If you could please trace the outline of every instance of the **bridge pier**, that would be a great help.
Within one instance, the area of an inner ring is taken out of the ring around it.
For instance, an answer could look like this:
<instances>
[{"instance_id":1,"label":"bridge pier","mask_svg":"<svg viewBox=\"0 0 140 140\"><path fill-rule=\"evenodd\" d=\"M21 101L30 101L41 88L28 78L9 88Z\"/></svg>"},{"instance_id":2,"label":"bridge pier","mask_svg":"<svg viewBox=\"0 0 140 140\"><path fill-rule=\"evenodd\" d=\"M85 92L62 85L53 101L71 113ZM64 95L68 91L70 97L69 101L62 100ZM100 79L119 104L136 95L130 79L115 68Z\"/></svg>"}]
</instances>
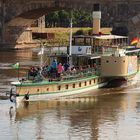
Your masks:
<instances>
[{"instance_id":1,"label":"bridge pier","mask_svg":"<svg viewBox=\"0 0 140 140\"><path fill-rule=\"evenodd\" d=\"M3 0L0 2L0 41L3 45L5 42L5 1Z\"/></svg>"},{"instance_id":2,"label":"bridge pier","mask_svg":"<svg viewBox=\"0 0 140 140\"><path fill-rule=\"evenodd\" d=\"M17 49L22 48L28 48L35 47L33 46L37 44L33 43L32 36L32 31L29 27L19 26L6 26L5 30L3 31L3 35L2 39L4 40L1 40L0 47L2 49L7 49L5 48L10 49L8 48L14 49L15 47L15 49L19 48Z\"/></svg>"}]
</instances>

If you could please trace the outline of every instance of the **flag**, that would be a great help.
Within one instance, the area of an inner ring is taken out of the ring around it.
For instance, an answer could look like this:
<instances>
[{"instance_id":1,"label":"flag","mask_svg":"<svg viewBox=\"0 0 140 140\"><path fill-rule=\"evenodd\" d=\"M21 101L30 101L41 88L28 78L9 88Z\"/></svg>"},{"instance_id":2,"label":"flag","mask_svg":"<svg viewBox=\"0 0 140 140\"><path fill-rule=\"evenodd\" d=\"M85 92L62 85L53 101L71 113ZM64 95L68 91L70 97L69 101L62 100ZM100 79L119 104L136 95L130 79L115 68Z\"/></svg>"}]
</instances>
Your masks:
<instances>
[{"instance_id":1,"label":"flag","mask_svg":"<svg viewBox=\"0 0 140 140\"><path fill-rule=\"evenodd\" d=\"M12 68L17 69L21 68L20 67L20 66L19 62L18 62L14 64L13 63Z\"/></svg>"},{"instance_id":2,"label":"flag","mask_svg":"<svg viewBox=\"0 0 140 140\"><path fill-rule=\"evenodd\" d=\"M42 47L40 51L39 50L38 55L43 55L44 53L44 47Z\"/></svg>"},{"instance_id":3,"label":"flag","mask_svg":"<svg viewBox=\"0 0 140 140\"><path fill-rule=\"evenodd\" d=\"M138 42L138 38L136 37L131 41L131 45L137 44Z\"/></svg>"}]
</instances>

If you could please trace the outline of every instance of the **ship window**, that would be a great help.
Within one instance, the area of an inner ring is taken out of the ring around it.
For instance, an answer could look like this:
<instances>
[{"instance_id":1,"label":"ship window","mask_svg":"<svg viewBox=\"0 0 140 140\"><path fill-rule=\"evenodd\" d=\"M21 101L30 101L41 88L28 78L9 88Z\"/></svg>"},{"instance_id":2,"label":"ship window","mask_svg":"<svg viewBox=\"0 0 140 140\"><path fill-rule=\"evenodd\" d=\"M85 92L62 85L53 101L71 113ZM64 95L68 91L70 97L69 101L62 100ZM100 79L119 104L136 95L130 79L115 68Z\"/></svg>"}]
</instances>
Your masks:
<instances>
[{"instance_id":1,"label":"ship window","mask_svg":"<svg viewBox=\"0 0 140 140\"><path fill-rule=\"evenodd\" d=\"M107 63L109 63L108 59L106 62Z\"/></svg>"},{"instance_id":2,"label":"ship window","mask_svg":"<svg viewBox=\"0 0 140 140\"><path fill-rule=\"evenodd\" d=\"M75 88L75 84L73 84L73 88Z\"/></svg>"},{"instance_id":3,"label":"ship window","mask_svg":"<svg viewBox=\"0 0 140 140\"><path fill-rule=\"evenodd\" d=\"M91 84L91 79L89 82L90 86Z\"/></svg>"},{"instance_id":4,"label":"ship window","mask_svg":"<svg viewBox=\"0 0 140 140\"><path fill-rule=\"evenodd\" d=\"M85 85L86 87L87 83L85 80Z\"/></svg>"},{"instance_id":5,"label":"ship window","mask_svg":"<svg viewBox=\"0 0 140 140\"><path fill-rule=\"evenodd\" d=\"M61 86L58 86L58 90L61 90Z\"/></svg>"},{"instance_id":6,"label":"ship window","mask_svg":"<svg viewBox=\"0 0 140 140\"><path fill-rule=\"evenodd\" d=\"M68 87L70 86L66 85L66 89L68 89Z\"/></svg>"},{"instance_id":7,"label":"ship window","mask_svg":"<svg viewBox=\"0 0 140 140\"><path fill-rule=\"evenodd\" d=\"M81 87L81 83L79 83L79 87Z\"/></svg>"}]
</instances>

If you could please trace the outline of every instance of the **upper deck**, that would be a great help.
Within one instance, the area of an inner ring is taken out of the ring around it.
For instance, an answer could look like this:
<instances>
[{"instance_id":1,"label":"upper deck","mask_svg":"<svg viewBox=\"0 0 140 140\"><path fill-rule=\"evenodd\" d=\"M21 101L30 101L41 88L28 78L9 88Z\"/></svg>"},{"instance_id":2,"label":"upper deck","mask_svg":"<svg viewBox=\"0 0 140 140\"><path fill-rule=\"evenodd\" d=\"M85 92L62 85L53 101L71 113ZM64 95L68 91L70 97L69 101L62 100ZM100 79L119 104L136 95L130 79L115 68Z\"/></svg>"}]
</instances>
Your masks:
<instances>
[{"instance_id":1,"label":"upper deck","mask_svg":"<svg viewBox=\"0 0 140 140\"><path fill-rule=\"evenodd\" d=\"M84 45L89 46L87 45L94 46L106 46L110 47L118 45L121 46L127 46L129 44L128 39L128 37L126 36L110 35L76 35L78 36L73 36L73 38L72 42L73 46L78 45Z\"/></svg>"},{"instance_id":2,"label":"upper deck","mask_svg":"<svg viewBox=\"0 0 140 140\"><path fill-rule=\"evenodd\" d=\"M109 54L114 53L115 50L119 48L120 49L124 49L128 48L129 40L128 42L128 37L126 36L110 35L79 35L77 36L73 36L72 45L75 46L81 47L84 46L91 46L91 53L92 55L95 54L101 55L106 54L106 55Z\"/></svg>"}]
</instances>

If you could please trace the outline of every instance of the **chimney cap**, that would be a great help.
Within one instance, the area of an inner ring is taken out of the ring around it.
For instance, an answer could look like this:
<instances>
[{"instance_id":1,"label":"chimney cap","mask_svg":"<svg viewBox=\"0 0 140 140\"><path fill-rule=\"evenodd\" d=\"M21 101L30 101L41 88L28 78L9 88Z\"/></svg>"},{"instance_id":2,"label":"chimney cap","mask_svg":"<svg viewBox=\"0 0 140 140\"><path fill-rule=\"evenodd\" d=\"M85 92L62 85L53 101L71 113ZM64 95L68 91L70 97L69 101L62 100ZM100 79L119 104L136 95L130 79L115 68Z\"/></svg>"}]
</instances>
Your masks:
<instances>
[{"instance_id":1,"label":"chimney cap","mask_svg":"<svg viewBox=\"0 0 140 140\"><path fill-rule=\"evenodd\" d=\"M93 5L93 10L96 11L101 11L101 8L99 3L97 3Z\"/></svg>"}]
</instances>

